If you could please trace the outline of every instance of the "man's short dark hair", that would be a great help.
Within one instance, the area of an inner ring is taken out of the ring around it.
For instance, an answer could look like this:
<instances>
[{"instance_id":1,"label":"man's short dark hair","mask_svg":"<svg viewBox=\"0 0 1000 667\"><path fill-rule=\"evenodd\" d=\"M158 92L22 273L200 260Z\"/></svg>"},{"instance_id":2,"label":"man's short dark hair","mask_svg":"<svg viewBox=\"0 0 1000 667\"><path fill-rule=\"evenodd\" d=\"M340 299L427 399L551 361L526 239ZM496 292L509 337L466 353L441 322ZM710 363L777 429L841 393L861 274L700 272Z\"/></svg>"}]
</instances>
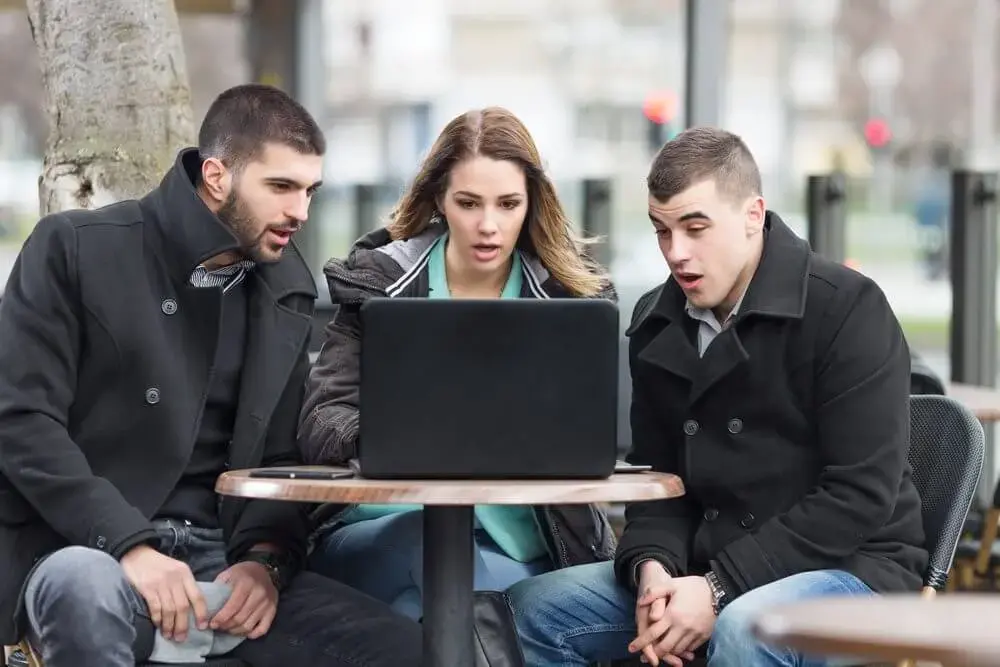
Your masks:
<instances>
[{"instance_id":1,"label":"man's short dark hair","mask_svg":"<svg viewBox=\"0 0 1000 667\"><path fill-rule=\"evenodd\" d=\"M268 142L287 146L304 155L323 155L326 148L325 138L317 123L305 108L286 93L277 88L261 84L244 84L229 89L220 94L209 108L199 131L199 151L202 158L217 158L230 169L237 170L260 155Z\"/></svg>"},{"instance_id":2,"label":"man's short dark hair","mask_svg":"<svg viewBox=\"0 0 1000 667\"><path fill-rule=\"evenodd\" d=\"M690 187L704 180L713 179L720 194L735 201L762 194L762 187L759 169L747 146L740 137L730 132L712 127L697 127L686 130L663 145L653 161L647 180L649 194L658 201L665 203Z\"/></svg>"}]
</instances>

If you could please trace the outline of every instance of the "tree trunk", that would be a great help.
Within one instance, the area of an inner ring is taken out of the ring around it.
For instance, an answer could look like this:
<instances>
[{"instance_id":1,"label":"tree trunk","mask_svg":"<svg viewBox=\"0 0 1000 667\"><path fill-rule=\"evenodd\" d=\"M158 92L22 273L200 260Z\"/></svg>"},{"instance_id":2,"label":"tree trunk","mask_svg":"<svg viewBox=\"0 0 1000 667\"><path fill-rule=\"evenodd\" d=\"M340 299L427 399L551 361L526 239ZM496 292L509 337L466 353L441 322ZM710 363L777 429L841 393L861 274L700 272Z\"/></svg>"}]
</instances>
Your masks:
<instances>
[{"instance_id":1,"label":"tree trunk","mask_svg":"<svg viewBox=\"0 0 1000 667\"><path fill-rule=\"evenodd\" d=\"M156 186L181 147L192 145L195 141L183 46L173 0L27 0L29 24L38 50L50 130L39 188L41 214L76 208L96 208L119 200L140 197Z\"/></svg>"}]
</instances>

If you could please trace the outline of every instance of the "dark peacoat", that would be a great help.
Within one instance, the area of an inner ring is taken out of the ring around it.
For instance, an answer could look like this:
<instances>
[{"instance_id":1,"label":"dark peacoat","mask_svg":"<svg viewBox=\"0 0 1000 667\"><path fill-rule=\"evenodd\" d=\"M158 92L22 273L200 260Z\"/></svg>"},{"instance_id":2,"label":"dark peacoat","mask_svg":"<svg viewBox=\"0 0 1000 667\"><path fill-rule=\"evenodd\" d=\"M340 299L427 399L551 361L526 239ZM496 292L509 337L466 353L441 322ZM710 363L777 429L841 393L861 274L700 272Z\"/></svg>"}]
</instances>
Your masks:
<instances>
[{"instance_id":1,"label":"dark peacoat","mask_svg":"<svg viewBox=\"0 0 1000 667\"><path fill-rule=\"evenodd\" d=\"M180 478L192 452L211 373L219 323L221 292L189 287L190 274L202 261L237 246L236 239L198 198L192 181L200 163L195 149L181 153L159 187L140 201L126 201L97 210L59 213L43 217L23 247L0 303L0 570L0 641L8 645L20 637L24 627L20 592L30 570L45 555L66 545L84 545L120 557L127 549L151 536L151 519ZM279 263L258 266L252 273L247 350L229 463L232 468L298 463L295 435L308 364L307 347L316 292L312 275L292 246ZM225 498L220 502L220 518L231 563L256 542L278 543L299 560L305 557L309 508L291 503Z\"/></svg>"},{"instance_id":2,"label":"dark peacoat","mask_svg":"<svg viewBox=\"0 0 1000 667\"><path fill-rule=\"evenodd\" d=\"M655 557L675 574L700 574L713 569L733 597L792 574L819 569L845 569L879 592L918 589L927 560L919 499L907 461L909 418L910 357L900 326L880 288L866 276L818 256L773 213L767 214L763 257L732 324L711 343L701 359L696 346L696 322L685 313L686 298L672 279L639 299L627 334L633 386L631 417L634 444L629 460L682 476L688 494L676 499L630 505L616 560L616 574L622 583L633 588L637 562Z\"/></svg>"}]
</instances>

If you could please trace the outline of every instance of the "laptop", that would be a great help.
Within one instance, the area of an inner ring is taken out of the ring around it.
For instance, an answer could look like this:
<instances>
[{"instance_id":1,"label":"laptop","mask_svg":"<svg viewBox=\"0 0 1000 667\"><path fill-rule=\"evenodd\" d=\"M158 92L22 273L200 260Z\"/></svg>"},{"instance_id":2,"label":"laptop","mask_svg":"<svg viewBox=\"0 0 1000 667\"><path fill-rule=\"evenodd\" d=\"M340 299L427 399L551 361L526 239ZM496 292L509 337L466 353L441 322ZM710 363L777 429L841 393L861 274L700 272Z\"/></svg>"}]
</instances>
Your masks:
<instances>
[{"instance_id":1,"label":"laptop","mask_svg":"<svg viewBox=\"0 0 1000 667\"><path fill-rule=\"evenodd\" d=\"M617 451L619 321L617 305L601 299L438 300L415 298L369 299L361 308L362 332L359 431L357 471L362 477L384 479L516 479L605 478L614 473Z\"/></svg>"}]
</instances>

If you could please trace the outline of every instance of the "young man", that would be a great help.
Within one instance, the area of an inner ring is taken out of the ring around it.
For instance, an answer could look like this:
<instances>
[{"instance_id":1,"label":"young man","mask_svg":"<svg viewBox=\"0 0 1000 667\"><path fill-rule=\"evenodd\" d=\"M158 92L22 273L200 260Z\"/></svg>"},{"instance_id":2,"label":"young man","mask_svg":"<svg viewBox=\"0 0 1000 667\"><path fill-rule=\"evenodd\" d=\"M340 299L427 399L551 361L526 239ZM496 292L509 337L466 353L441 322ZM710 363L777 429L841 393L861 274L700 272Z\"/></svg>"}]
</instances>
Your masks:
<instances>
[{"instance_id":1,"label":"young man","mask_svg":"<svg viewBox=\"0 0 1000 667\"><path fill-rule=\"evenodd\" d=\"M510 591L528 665L581 665L639 654L650 664L680 665L706 642L709 667L818 665L822 662L758 642L751 633L752 620L763 607L809 598L919 589L926 561L920 504L907 466L909 363L906 341L884 295L869 278L817 256L763 203L759 170L743 141L726 131L703 128L684 132L661 149L648 176L650 220L672 277L639 299L628 331L633 392L631 419L634 444L628 459L683 478L687 495L676 499L631 505L615 563L582 566L529 579Z\"/></svg>"},{"instance_id":2,"label":"young man","mask_svg":"<svg viewBox=\"0 0 1000 667\"><path fill-rule=\"evenodd\" d=\"M139 201L126 201L94 211L69 211L43 217L23 247L0 303L0 550L5 572L0 589L0 639L7 645L27 636L47 667L130 667L148 657L192 660L229 650L255 667L417 665L421 650L419 627L381 604L324 577L301 571L306 551L308 507L291 503L217 497L215 478L226 469L297 463L295 432L308 365L307 348L315 291L314 280L290 238L306 221L309 202L320 182L325 141L313 118L297 103L278 89L248 84L225 91L210 108L200 130L199 147L182 151L158 188Z\"/></svg>"}]
</instances>

